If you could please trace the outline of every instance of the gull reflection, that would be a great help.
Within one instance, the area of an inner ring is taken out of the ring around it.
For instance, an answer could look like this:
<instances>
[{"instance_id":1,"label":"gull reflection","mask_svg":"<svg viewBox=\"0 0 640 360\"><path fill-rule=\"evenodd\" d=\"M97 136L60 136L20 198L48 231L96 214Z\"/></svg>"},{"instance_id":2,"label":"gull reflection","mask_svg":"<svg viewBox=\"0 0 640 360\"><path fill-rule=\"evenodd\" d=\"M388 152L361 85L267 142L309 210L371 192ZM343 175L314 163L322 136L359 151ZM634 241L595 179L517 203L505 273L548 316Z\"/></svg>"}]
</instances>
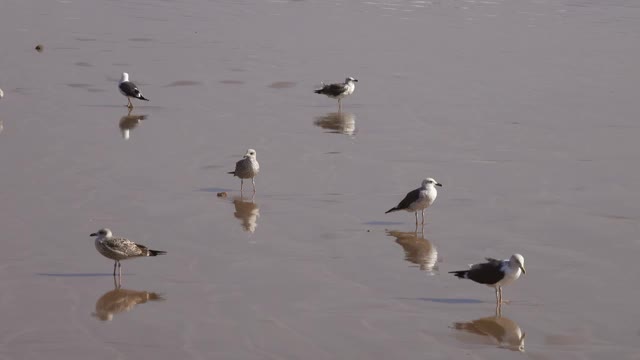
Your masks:
<instances>
[{"instance_id":1,"label":"gull reflection","mask_svg":"<svg viewBox=\"0 0 640 360\"><path fill-rule=\"evenodd\" d=\"M396 242L403 247L405 254L405 261L418 265L420 270L433 274L433 270L438 270L437 264L438 258L438 253L436 248L433 243L426 239L423 232L404 232L391 230L387 230L387 235L396 238Z\"/></svg>"},{"instance_id":2,"label":"gull reflection","mask_svg":"<svg viewBox=\"0 0 640 360\"><path fill-rule=\"evenodd\" d=\"M131 114L132 109L130 109L127 115L122 117L119 122L119 127L123 138L127 141L130 137L130 132L139 125L141 121L146 119L149 115L141 115Z\"/></svg>"},{"instance_id":3,"label":"gull reflection","mask_svg":"<svg viewBox=\"0 0 640 360\"><path fill-rule=\"evenodd\" d=\"M355 121L355 116L353 113L343 112L332 112L322 116L320 116L315 119L314 124L315 125L324 129L332 130L329 132L335 133L346 134L344 135L354 136L356 132Z\"/></svg>"},{"instance_id":4,"label":"gull reflection","mask_svg":"<svg viewBox=\"0 0 640 360\"><path fill-rule=\"evenodd\" d=\"M0 133L2 133L3 129L3 122L4 121L0 120Z\"/></svg>"},{"instance_id":5,"label":"gull reflection","mask_svg":"<svg viewBox=\"0 0 640 360\"><path fill-rule=\"evenodd\" d=\"M259 210L259 206L254 201L253 196L250 200L246 200L242 197L236 197L232 200L235 207L234 217L241 220L241 224L244 230L248 232L254 233L256 229L257 225L257 220L260 215Z\"/></svg>"},{"instance_id":6,"label":"gull reflection","mask_svg":"<svg viewBox=\"0 0 640 360\"><path fill-rule=\"evenodd\" d=\"M160 295L153 292L130 290L121 288L121 285L118 279L114 276L115 289L107 292L98 299L95 306L95 311L92 315L103 321L111 321L114 315L122 312L129 311L135 306L139 304L143 304L149 301L159 301L166 300Z\"/></svg>"},{"instance_id":7,"label":"gull reflection","mask_svg":"<svg viewBox=\"0 0 640 360\"><path fill-rule=\"evenodd\" d=\"M501 311L501 305L496 306L496 312L495 316L486 317L468 322L457 322L453 323L453 327L458 330L466 331L466 332L487 337L491 339L500 348L508 349L514 351L525 352L524 346L525 334L516 322L506 317L502 316Z\"/></svg>"}]
</instances>

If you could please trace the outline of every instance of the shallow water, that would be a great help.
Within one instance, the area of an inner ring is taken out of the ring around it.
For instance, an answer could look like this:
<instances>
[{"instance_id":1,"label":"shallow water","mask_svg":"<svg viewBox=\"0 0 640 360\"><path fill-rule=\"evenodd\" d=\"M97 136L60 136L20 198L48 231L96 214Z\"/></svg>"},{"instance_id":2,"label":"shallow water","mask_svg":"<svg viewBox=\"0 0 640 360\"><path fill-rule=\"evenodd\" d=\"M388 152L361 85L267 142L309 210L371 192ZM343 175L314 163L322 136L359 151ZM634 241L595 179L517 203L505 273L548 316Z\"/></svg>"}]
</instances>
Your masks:
<instances>
[{"instance_id":1,"label":"shallow water","mask_svg":"<svg viewBox=\"0 0 640 360\"><path fill-rule=\"evenodd\" d=\"M518 355L504 346L513 340L456 328L456 324L486 324L494 315L493 290L446 274L488 256L506 257L517 251L525 256L528 273L503 292L512 303L502 308L502 325L525 332L524 355L533 359L638 358L640 327L635 320L639 270L635 265L640 214L637 104L640 7L633 1L310 1L85 1L11 1L0 3L0 86L6 94L0 102L0 224L3 248L0 257L0 359L64 358L373 359L404 358L455 359L507 359ZM113 292L112 264L97 253L88 235L103 226L169 255L123 262L122 292ZM414 217L407 213L383 214L429 175L445 185L429 212L424 232L413 237ZM256 149L262 171L256 180L257 194L239 199L239 180L226 174L249 147ZM360 79L354 94L343 102L344 116L336 116L337 102L311 92L321 82L341 81L348 75ZM137 104L130 115L115 85L124 70L151 101ZM141 292L164 298L114 310L110 322L96 317L107 299L133 298ZM426 249L425 242L438 252L436 261Z\"/></svg>"}]
</instances>

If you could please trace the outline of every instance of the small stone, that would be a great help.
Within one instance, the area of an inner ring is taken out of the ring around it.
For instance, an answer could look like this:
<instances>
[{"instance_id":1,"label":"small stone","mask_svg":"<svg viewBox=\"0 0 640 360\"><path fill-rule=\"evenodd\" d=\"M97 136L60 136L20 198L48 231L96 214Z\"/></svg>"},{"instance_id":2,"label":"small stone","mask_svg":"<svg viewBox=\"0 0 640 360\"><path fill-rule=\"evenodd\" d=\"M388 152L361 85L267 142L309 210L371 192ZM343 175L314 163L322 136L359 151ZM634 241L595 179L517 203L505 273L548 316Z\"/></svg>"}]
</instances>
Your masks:
<instances>
[{"instance_id":1,"label":"small stone","mask_svg":"<svg viewBox=\"0 0 640 360\"><path fill-rule=\"evenodd\" d=\"M217 197L225 198L227 197L227 193L225 192L219 192L218 194L217 192Z\"/></svg>"}]
</instances>

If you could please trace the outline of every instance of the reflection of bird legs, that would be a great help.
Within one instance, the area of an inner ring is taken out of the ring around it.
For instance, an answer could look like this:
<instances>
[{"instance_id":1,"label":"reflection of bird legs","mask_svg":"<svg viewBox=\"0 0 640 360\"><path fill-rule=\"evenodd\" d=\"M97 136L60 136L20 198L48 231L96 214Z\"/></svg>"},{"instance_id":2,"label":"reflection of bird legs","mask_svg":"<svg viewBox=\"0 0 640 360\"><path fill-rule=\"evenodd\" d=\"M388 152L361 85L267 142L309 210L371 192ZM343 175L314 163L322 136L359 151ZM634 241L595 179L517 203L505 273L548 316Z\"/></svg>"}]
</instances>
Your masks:
<instances>
[{"instance_id":1,"label":"reflection of bird legs","mask_svg":"<svg viewBox=\"0 0 640 360\"><path fill-rule=\"evenodd\" d=\"M113 277L114 281L114 285L115 289L120 289L121 287L121 277L117 277L115 276Z\"/></svg>"}]
</instances>

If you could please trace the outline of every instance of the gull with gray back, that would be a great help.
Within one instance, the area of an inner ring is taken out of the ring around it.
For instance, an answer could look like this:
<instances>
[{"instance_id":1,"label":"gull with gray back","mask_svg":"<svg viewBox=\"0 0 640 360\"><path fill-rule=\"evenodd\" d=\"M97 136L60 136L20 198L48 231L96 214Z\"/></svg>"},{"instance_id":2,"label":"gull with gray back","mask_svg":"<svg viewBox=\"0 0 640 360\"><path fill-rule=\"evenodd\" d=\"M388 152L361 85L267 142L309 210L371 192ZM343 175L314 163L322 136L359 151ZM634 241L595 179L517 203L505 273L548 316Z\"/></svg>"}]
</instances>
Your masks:
<instances>
[{"instance_id":1,"label":"gull with gray back","mask_svg":"<svg viewBox=\"0 0 640 360\"><path fill-rule=\"evenodd\" d=\"M424 214L424 210L431 206L436 199L438 193L435 186L441 187L442 185L432 178L427 178L423 180L420 188L410 191L405 197L396 207L392 208L384 213L388 213L403 210L410 212L414 212L415 214L416 226L418 223L417 211L421 211L422 215L422 224L425 224Z\"/></svg>"},{"instance_id":2,"label":"gull with gray back","mask_svg":"<svg viewBox=\"0 0 640 360\"><path fill-rule=\"evenodd\" d=\"M254 178L258 173L260 169L259 164L256 157L256 151L253 149L248 149L246 153L240 161L236 162L235 170L227 173L233 175L241 179L241 194L243 189L243 179L251 179L253 186L253 190L254 194L256 191Z\"/></svg>"},{"instance_id":3,"label":"gull with gray back","mask_svg":"<svg viewBox=\"0 0 640 360\"><path fill-rule=\"evenodd\" d=\"M354 92L355 88L355 82L358 82L358 80L352 77L347 77L344 83L339 83L327 84L321 83L322 87L313 91L318 94L322 94L334 99L338 99L338 104L339 106L338 111L341 111L341 102L342 98L350 95Z\"/></svg>"}]
</instances>

